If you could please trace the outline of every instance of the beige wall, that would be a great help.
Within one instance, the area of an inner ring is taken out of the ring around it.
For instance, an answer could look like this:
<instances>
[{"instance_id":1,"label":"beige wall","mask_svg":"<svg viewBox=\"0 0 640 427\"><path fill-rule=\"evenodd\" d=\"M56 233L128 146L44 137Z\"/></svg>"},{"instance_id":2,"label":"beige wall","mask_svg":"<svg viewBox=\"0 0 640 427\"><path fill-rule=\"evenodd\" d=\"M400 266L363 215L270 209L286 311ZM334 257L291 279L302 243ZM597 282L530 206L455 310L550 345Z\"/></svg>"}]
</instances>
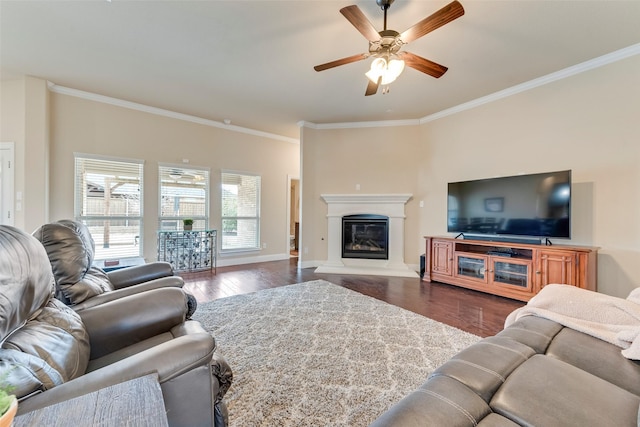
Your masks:
<instances>
[{"instance_id":1,"label":"beige wall","mask_svg":"<svg viewBox=\"0 0 640 427\"><path fill-rule=\"evenodd\" d=\"M298 176L299 172L299 145L151 114L61 94L51 94L51 220L73 217L73 153L78 152L144 160L144 255L147 260L155 260L158 201L158 163L180 164L187 158L190 166L209 167L211 172L211 184L210 227L220 229L220 173L222 169L262 175L261 240L268 247L258 252L227 254L219 258L219 265L287 258L288 254L287 206L288 186L288 175Z\"/></svg>"},{"instance_id":2,"label":"beige wall","mask_svg":"<svg viewBox=\"0 0 640 427\"><path fill-rule=\"evenodd\" d=\"M14 142L14 166L24 164L25 153L25 93L24 89L25 83L23 79L18 80L4 81L0 81L0 142ZM14 168L14 193L25 193L24 171L24 167ZM16 200L14 200L14 218L13 225L22 229L24 228L24 209L17 211L15 209Z\"/></svg>"},{"instance_id":3,"label":"beige wall","mask_svg":"<svg viewBox=\"0 0 640 427\"><path fill-rule=\"evenodd\" d=\"M446 184L452 181L568 169L573 171L572 244L601 246L598 258L598 286L600 292L623 297L640 284L640 115L640 56L636 56L479 107L430 122L417 127L339 130L303 129L302 141L303 159L303 246L309 246L309 255L302 254L303 260L312 263L326 259L326 244L320 239L326 227L326 206L319 199L319 194L335 192L352 193L356 182L361 182L363 192L410 192L415 195L407 210L407 242L405 257L407 263L413 263L423 251L422 235L446 235ZM350 156L361 151L376 157L374 164L383 166L385 174L377 175ZM416 208L416 200L425 200L425 209Z\"/></svg>"},{"instance_id":4,"label":"beige wall","mask_svg":"<svg viewBox=\"0 0 640 427\"><path fill-rule=\"evenodd\" d=\"M301 145L302 167L302 232L300 249L302 266L316 266L327 260L327 204L320 198L321 194L372 194L405 193L414 194L405 207L405 236L416 236L419 232L419 211L418 202L421 198L420 185L421 164L424 160L422 153L423 145L418 143L421 133L421 126L409 126L321 130L306 127L302 129ZM405 263L418 265L420 249L418 239L405 239Z\"/></svg>"},{"instance_id":5,"label":"beige wall","mask_svg":"<svg viewBox=\"0 0 640 427\"><path fill-rule=\"evenodd\" d=\"M0 140L4 142L15 142L15 178L14 183L16 195L14 225L28 231L32 231L48 219L48 157L49 135L49 93L46 81L30 77L7 81L2 81L0 85ZM18 204L22 205L19 210Z\"/></svg>"}]
</instances>

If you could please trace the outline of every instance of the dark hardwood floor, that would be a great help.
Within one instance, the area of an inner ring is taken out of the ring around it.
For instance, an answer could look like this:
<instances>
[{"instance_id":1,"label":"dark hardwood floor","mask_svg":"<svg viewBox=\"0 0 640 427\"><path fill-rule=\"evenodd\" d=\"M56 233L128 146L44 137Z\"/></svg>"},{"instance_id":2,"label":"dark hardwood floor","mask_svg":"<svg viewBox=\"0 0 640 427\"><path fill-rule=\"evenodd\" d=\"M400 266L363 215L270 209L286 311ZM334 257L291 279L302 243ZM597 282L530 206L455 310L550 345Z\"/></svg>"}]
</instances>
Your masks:
<instances>
[{"instance_id":1,"label":"dark hardwood floor","mask_svg":"<svg viewBox=\"0 0 640 427\"><path fill-rule=\"evenodd\" d=\"M185 280L185 290L191 293L201 302L312 280L322 279L400 307L483 337L490 336L502 330L505 318L511 311L524 305L523 302L508 299L444 284L423 282L419 279L379 276L342 275L330 274L316 274L313 268L301 269L297 268L297 257L287 260L217 268L217 274L208 272L180 274Z\"/></svg>"}]
</instances>

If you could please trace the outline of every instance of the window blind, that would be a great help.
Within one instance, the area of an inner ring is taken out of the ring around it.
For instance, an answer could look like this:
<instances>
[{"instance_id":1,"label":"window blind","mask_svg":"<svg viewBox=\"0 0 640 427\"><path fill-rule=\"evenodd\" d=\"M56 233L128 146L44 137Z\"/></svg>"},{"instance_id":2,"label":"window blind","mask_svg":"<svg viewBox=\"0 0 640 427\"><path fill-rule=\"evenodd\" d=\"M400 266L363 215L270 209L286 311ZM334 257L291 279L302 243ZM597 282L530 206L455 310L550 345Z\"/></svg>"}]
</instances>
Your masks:
<instances>
[{"instance_id":1,"label":"window blind","mask_svg":"<svg viewBox=\"0 0 640 427\"><path fill-rule=\"evenodd\" d=\"M160 215L159 219L160 229L165 230L182 230L183 220L188 218L194 220L193 229L204 230L208 228L209 220L209 169L187 168L160 164L159 169L160 204L159 209Z\"/></svg>"},{"instance_id":2,"label":"window blind","mask_svg":"<svg viewBox=\"0 0 640 427\"><path fill-rule=\"evenodd\" d=\"M75 154L75 219L87 225L95 242L95 260L116 259L141 256L142 212L143 161L103 158L89 155Z\"/></svg>"},{"instance_id":3,"label":"window blind","mask_svg":"<svg viewBox=\"0 0 640 427\"><path fill-rule=\"evenodd\" d=\"M257 175L250 175L223 171L221 180L222 184L221 195L222 217L222 250L255 250L260 248L260 203L261 177Z\"/></svg>"}]
</instances>

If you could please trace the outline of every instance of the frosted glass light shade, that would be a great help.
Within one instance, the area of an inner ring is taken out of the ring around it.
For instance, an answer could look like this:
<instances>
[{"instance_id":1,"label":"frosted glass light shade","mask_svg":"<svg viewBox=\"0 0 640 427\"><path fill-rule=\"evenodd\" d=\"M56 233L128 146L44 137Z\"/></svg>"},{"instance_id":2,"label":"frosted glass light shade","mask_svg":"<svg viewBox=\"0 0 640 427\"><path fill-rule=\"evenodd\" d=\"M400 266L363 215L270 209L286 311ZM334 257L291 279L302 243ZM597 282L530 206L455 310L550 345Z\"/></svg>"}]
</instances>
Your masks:
<instances>
[{"instance_id":1,"label":"frosted glass light shade","mask_svg":"<svg viewBox=\"0 0 640 427\"><path fill-rule=\"evenodd\" d=\"M405 64L403 60L397 59L392 59L387 63L386 58L379 57L372 62L370 70L365 74L372 82L376 83L381 75L382 77L381 85L386 85L391 83L403 72Z\"/></svg>"}]
</instances>

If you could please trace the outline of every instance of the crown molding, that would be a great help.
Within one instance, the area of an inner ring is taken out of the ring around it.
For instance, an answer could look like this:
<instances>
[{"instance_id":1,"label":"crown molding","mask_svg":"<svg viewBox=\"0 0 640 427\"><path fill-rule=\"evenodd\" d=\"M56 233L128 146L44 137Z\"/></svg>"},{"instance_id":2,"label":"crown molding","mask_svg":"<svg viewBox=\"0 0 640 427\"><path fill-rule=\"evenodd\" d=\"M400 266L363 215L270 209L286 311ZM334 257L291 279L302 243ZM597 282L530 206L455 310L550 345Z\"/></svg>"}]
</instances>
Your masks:
<instances>
[{"instance_id":1,"label":"crown molding","mask_svg":"<svg viewBox=\"0 0 640 427\"><path fill-rule=\"evenodd\" d=\"M597 68L640 54L640 43L638 43L541 77L441 111L418 119L329 123L316 123L305 121L296 122L299 127L322 130L406 126L413 126L427 123L502 99ZM238 126L154 107L61 86L48 81L48 87L51 92L67 95L157 115L237 132L295 144L299 144L301 140L298 139Z\"/></svg>"},{"instance_id":2,"label":"crown molding","mask_svg":"<svg viewBox=\"0 0 640 427\"><path fill-rule=\"evenodd\" d=\"M50 91L54 93L66 95L115 106L126 108L147 113L175 119L218 128L251 135L295 144L299 144L299 139L292 138L284 136L220 122L199 117L154 107L97 94L66 87L58 85L48 80L47 84Z\"/></svg>"},{"instance_id":3,"label":"crown molding","mask_svg":"<svg viewBox=\"0 0 640 427\"><path fill-rule=\"evenodd\" d=\"M370 204L372 203L377 204L406 204L413 195L409 193L401 193L397 194L321 194L320 197L328 204Z\"/></svg>"},{"instance_id":4,"label":"crown molding","mask_svg":"<svg viewBox=\"0 0 640 427\"><path fill-rule=\"evenodd\" d=\"M408 119L404 120L371 121L355 122L329 123L318 124L306 121L301 121L297 123L299 127L305 127L313 129L318 129L322 130L327 129L341 129L360 128L383 127L412 126L421 124L420 119Z\"/></svg>"},{"instance_id":5,"label":"crown molding","mask_svg":"<svg viewBox=\"0 0 640 427\"><path fill-rule=\"evenodd\" d=\"M298 126L316 129L336 129L393 126L423 124L468 110L557 81L634 56L640 54L640 43L638 43L561 70L535 79L453 107L441 111L416 120L412 120L357 122L352 122L316 124L308 122L299 122Z\"/></svg>"},{"instance_id":6,"label":"crown molding","mask_svg":"<svg viewBox=\"0 0 640 427\"><path fill-rule=\"evenodd\" d=\"M541 77L494 93L474 100L439 112L428 116L423 117L420 121L423 124L486 104L505 98L551 83L586 72L630 57L640 54L640 43L633 45L575 65Z\"/></svg>"}]
</instances>

